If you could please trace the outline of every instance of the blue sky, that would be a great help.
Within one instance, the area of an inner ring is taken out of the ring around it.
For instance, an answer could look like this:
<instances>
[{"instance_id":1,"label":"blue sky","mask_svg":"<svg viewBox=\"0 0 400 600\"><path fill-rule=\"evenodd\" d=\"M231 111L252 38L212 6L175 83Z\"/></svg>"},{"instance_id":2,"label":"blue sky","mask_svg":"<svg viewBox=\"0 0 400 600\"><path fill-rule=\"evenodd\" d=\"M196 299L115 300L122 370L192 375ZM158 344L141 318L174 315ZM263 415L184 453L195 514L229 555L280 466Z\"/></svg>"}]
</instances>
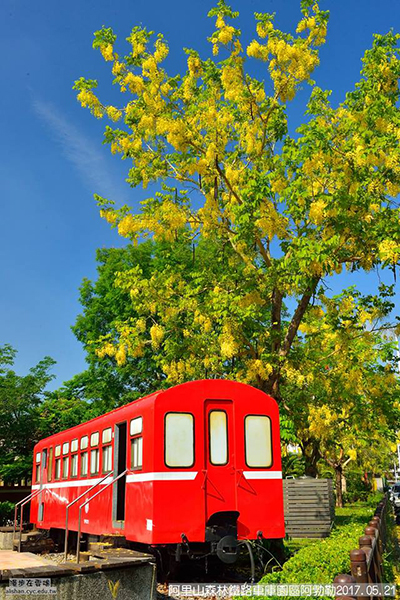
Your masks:
<instances>
[{"instance_id":1,"label":"blue sky","mask_svg":"<svg viewBox=\"0 0 400 600\"><path fill-rule=\"evenodd\" d=\"M79 106L72 88L74 80L83 76L100 79L100 94L109 102L111 79L109 67L92 47L93 32L103 25L111 26L118 36L117 51L127 52L125 40L134 25L141 24L164 34L171 48L166 68L172 74L183 70L185 62L182 47L195 47L204 57L210 54L210 46L206 40L214 23L205 15L214 4L212 0L172 0L168 3L157 0L70 0L66 2L19 0L0 0L1 39L0 44L2 93L0 100L0 177L1 199L0 238L0 344L11 343L19 352L15 368L22 373L47 354L56 360L54 388L85 368L84 352L69 329L79 312L78 289L83 277L94 278L96 273L95 252L97 248L121 245L125 243L99 218L93 192L136 207L147 194L140 189L131 190L124 180L129 166L109 153L108 147L102 145L103 122L98 122ZM334 90L332 102L340 102L358 79L363 51L372 44L372 33L386 33L391 27L400 32L400 2L393 0L323 0L320 7L331 10L327 44L321 48L321 65L314 76L320 87ZM254 37L254 22L252 16L255 11L276 12L276 25L292 32L300 16L299 0L232 0L233 7L241 13L240 25L246 42ZM292 131L299 124L309 89L305 88L290 110ZM375 274L357 276L357 283L364 292L375 289L378 280ZM353 282L341 275L333 283L333 290ZM382 276L385 281L393 281L391 276ZM264 77L260 67L256 74Z\"/></svg>"}]
</instances>

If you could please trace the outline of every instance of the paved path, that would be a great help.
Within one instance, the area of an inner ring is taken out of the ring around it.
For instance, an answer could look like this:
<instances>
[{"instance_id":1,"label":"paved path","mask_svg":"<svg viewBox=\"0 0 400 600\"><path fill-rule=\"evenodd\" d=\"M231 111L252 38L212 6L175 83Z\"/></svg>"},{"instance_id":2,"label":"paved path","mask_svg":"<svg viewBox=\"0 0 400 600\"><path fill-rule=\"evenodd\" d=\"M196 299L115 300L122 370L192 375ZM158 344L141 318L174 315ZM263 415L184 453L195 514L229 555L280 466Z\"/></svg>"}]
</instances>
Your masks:
<instances>
[{"instance_id":1,"label":"paved path","mask_svg":"<svg viewBox=\"0 0 400 600\"><path fill-rule=\"evenodd\" d=\"M6 569L16 569L34 567L46 566L52 563L41 557L32 553L25 552L23 553L19 553L15 551L7 550L0 550L0 571Z\"/></svg>"}]
</instances>

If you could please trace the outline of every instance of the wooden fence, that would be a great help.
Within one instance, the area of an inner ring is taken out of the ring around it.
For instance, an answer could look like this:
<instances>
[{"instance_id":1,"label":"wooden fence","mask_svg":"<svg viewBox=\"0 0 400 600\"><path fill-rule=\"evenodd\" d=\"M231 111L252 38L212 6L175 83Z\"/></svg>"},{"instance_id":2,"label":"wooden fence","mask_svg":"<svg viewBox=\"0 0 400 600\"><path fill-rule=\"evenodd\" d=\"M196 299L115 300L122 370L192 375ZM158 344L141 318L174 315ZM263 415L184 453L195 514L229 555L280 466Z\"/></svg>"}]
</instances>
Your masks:
<instances>
[{"instance_id":1,"label":"wooden fence","mask_svg":"<svg viewBox=\"0 0 400 600\"><path fill-rule=\"evenodd\" d=\"M351 575L343 574L339 575L335 578L334 583L341 584L378 584L387 583L383 581L382 555L385 548L386 540L386 517L389 505L387 494L384 499L379 503L374 516L364 531L364 535L359 538L359 548L350 551ZM359 596L337 596L342 600L352 600ZM358 597L366 598L368 596L363 595Z\"/></svg>"},{"instance_id":2,"label":"wooden fence","mask_svg":"<svg viewBox=\"0 0 400 600\"><path fill-rule=\"evenodd\" d=\"M285 524L286 534L293 538L321 538L329 536L334 521L335 511L333 488L333 483L331 479L299 478L301 479L283 479L284 508Z\"/></svg>"},{"instance_id":3,"label":"wooden fence","mask_svg":"<svg viewBox=\"0 0 400 600\"><path fill-rule=\"evenodd\" d=\"M21 500L29 495L31 491L30 485L25 483L21 484L11 485L0 484L0 502L9 501L15 503Z\"/></svg>"}]
</instances>

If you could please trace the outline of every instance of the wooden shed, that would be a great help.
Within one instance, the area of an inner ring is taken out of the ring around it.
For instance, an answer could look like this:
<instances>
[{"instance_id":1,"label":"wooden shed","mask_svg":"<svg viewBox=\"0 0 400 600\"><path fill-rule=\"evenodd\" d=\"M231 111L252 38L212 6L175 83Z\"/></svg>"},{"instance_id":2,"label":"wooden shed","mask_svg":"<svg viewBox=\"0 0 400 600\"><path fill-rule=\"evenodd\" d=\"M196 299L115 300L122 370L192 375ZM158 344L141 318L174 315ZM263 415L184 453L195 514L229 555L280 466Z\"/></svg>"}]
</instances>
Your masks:
<instances>
[{"instance_id":1,"label":"wooden shed","mask_svg":"<svg viewBox=\"0 0 400 600\"><path fill-rule=\"evenodd\" d=\"M335 504L333 490L333 481L330 479L315 479L306 477L297 479L283 479L284 511L286 534L293 538L322 538L328 536L334 521L335 511Z\"/></svg>"}]
</instances>

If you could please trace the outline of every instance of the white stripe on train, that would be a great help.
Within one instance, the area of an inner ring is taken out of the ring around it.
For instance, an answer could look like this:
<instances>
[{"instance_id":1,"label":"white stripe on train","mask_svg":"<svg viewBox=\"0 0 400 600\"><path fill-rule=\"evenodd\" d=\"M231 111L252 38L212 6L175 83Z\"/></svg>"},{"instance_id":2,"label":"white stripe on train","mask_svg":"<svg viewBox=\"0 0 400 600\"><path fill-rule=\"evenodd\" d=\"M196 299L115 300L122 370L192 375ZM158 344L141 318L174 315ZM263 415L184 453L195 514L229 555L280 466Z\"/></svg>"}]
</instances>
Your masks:
<instances>
[{"instance_id":1,"label":"white stripe on train","mask_svg":"<svg viewBox=\"0 0 400 600\"><path fill-rule=\"evenodd\" d=\"M183 481L194 480L198 473L193 471L183 472L164 472L142 473L132 473L127 475L126 479L127 483L149 482L158 481ZM83 480L61 481L43 484L42 489L57 489L71 487L92 486L101 482L101 478L92 478ZM276 479L282 479L282 471L243 471L243 476L249 480ZM103 481L100 485L106 485L112 482L112 475ZM32 485L32 490L41 489L39 484Z\"/></svg>"}]
</instances>

